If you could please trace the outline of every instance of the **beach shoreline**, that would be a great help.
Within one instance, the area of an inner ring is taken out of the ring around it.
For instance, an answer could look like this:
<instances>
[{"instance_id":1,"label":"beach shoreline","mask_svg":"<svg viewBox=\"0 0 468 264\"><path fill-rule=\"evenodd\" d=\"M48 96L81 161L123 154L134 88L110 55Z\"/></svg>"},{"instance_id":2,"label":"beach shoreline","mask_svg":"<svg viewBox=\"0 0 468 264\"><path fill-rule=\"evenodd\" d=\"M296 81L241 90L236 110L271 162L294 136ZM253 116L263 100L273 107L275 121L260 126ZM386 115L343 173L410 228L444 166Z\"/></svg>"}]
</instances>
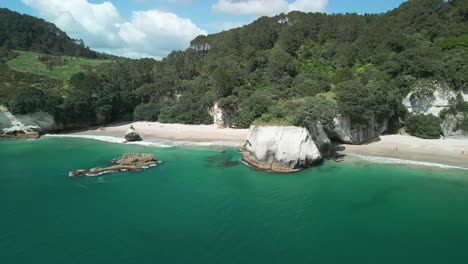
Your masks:
<instances>
[{"instance_id":1,"label":"beach shoreline","mask_svg":"<svg viewBox=\"0 0 468 264\"><path fill-rule=\"evenodd\" d=\"M131 124L145 141L142 142L130 143L157 147L184 146L212 146L239 147L244 144L248 133L248 129L220 128L214 125L200 125L166 124L155 122L132 122L134 123L115 124L63 134L50 135L56 137L77 137L95 139L109 142L120 143L125 143L124 135ZM429 165L436 164L457 167L468 168L468 137L437 139L422 139L406 135L383 135L379 138L368 144L358 145L337 144L337 153L351 159L358 159L374 161L378 158L387 158L388 163L403 164L407 161Z\"/></svg>"},{"instance_id":2,"label":"beach shoreline","mask_svg":"<svg viewBox=\"0 0 468 264\"><path fill-rule=\"evenodd\" d=\"M423 139L407 135L383 135L371 143L360 145L348 145L342 144L338 145L337 153L347 156L352 156L371 161L377 158L384 158L388 159L388 163L405 164L405 161L413 161L414 164L421 163L422 166L424 163L431 164L435 164L451 166L455 167L468 168L468 138L464 137L458 138L432 139ZM373 159L367 158L372 156Z\"/></svg>"}]
</instances>

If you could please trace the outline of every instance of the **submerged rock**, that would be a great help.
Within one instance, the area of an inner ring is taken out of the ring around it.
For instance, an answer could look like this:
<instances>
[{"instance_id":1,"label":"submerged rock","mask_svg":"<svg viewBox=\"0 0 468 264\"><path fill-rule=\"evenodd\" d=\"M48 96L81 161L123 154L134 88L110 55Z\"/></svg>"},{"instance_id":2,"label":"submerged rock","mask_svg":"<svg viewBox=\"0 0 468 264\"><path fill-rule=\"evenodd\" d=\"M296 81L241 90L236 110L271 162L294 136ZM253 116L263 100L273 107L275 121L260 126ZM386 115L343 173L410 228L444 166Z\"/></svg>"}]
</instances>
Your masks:
<instances>
[{"instance_id":1,"label":"submerged rock","mask_svg":"<svg viewBox=\"0 0 468 264\"><path fill-rule=\"evenodd\" d=\"M142 141L142 139L138 132L135 130L133 126L130 126L130 128L125 134L125 140L128 142Z\"/></svg>"},{"instance_id":2,"label":"submerged rock","mask_svg":"<svg viewBox=\"0 0 468 264\"><path fill-rule=\"evenodd\" d=\"M242 148L243 156L242 160L249 165L257 169L281 173L294 172L311 166L322 160L322 156L318 147L315 143L311 135L306 128L290 126L251 126L245 146Z\"/></svg>"},{"instance_id":3,"label":"submerged rock","mask_svg":"<svg viewBox=\"0 0 468 264\"><path fill-rule=\"evenodd\" d=\"M156 160L154 155L150 154L138 153L128 153L123 155L120 159L113 159L112 162L113 165L108 167L102 168L93 168L88 170L82 169L68 172L70 177L83 176L97 176L103 174L112 172L125 171L139 171L146 168L153 167L160 163L160 162Z\"/></svg>"}]
</instances>

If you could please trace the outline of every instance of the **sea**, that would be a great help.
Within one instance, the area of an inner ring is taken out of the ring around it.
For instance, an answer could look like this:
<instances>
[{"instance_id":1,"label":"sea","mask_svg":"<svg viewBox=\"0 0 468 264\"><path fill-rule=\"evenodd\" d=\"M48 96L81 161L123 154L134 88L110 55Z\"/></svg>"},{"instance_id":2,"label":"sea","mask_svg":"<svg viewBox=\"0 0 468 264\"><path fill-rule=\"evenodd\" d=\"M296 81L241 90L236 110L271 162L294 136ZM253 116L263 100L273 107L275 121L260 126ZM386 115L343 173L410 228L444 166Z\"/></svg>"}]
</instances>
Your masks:
<instances>
[{"instance_id":1,"label":"sea","mask_svg":"<svg viewBox=\"0 0 468 264\"><path fill-rule=\"evenodd\" d=\"M231 147L184 146L151 146L120 144L80 138L45 138L31 141L0 141L0 264L43 263L91 264L98 263L124 264L167 263L257 263L355 263L363 264L468 263L468 170L433 167L428 164L400 164L394 161L387 164L381 160L367 160L354 157L340 163L326 161L320 165L294 174L278 174L256 171L240 163L241 154ZM128 152L153 153L162 163L156 167L139 172L112 173L96 177L69 178L67 173L72 170L107 166L111 160Z\"/></svg>"}]
</instances>

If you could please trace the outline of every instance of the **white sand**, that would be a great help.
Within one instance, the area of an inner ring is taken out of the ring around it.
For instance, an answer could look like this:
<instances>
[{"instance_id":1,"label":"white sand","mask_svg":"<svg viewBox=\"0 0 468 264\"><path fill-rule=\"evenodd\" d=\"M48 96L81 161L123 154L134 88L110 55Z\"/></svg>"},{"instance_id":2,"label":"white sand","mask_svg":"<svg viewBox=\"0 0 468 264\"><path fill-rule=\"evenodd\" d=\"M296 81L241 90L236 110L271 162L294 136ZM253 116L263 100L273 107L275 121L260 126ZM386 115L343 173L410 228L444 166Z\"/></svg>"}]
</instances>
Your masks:
<instances>
[{"instance_id":1,"label":"white sand","mask_svg":"<svg viewBox=\"0 0 468 264\"><path fill-rule=\"evenodd\" d=\"M124 137L125 132L133 125L136 130L145 141L149 141L161 139L166 139L176 141L203 142L224 141L245 142L247 137L248 129L242 129L220 128L214 125L194 125L172 124L164 124L157 122L136 122L122 125L111 125L85 131L72 133L74 135L110 136L117 137Z\"/></svg>"},{"instance_id":2,"label":"white sand","mask_svg":"<svg viewBox=\"0 0 468 264\"><path fill-rule=\"evenodd\" d=\"M340 145L345 148L341 153L344 154L355 154L391 158L443 164L468 168L468 138L464 138L456 139L452 138L429 140L403 135L386 135L380 137L380 140L364 145ZM464 155L461 153L464 151Z\"/></svg>"}]
</instances>

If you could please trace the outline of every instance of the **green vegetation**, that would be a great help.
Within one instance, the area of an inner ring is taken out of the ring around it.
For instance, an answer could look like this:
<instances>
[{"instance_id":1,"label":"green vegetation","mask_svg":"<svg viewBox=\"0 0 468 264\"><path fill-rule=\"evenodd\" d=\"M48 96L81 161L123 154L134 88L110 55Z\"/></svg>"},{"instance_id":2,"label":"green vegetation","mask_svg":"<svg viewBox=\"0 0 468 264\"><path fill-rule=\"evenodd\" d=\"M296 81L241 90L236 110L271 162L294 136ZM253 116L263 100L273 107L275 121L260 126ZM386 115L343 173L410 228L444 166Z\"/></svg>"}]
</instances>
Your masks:
<instances>
[{"instance_id":1,"label":"green vegetation","mask_svg":"<svg viewBox=\"0 0 468 264\"><path fill-rule=\"evenodd\" d=\"M7 62L7 64L11 69L22 72L26 72L45 76L50 78L54 78L62 80L68 80L74 74L79 72L88 71L97 67L97 66L106 61L100 60L63 56L43 55L33 52L15 51L18 55L13 59Z\"/></svg>"},{"instance_id":2,"label":"green vegetation","mask_svg":"<svg viewBox=\"0 0 468 264\"><path fill-rule=\"evenodd\" d=\"M0 8L0 47L8 49L12 49L32 51L47 54L75 56L79 57L108 59L118 57L99 53L91 50L85 46L82 40L72 39L53 24L37 18L27 15L22 15L4 8Z\"/></svg>"},{"instance_id":3,"label":"green vegetation","mask_svg":"<svg viewBox=\"0 0 468 264\"><path fill-rule=\"evenodd\" d=\"M441 130L440 126L441 122L440 118L437 117L431 114L427 115L421 114L413 114L408 117L406 123L407 129L410 134L417 137L428 139L435 139L440 138Z\"/></svg>"},{"instance_id":4,"label":"green vegetation","mask_svg":"<svg viewBox=\"0 0 468 264\"><path fill-rule=\"evenodd\" d=\"M191 42L191 48L184 51L174 51L161 61L149 59L133 60L117 60L113 63L69 57L63 55L93 58L109 58L101 54L87 52L82 42L70 39L51 24L25 16L26 30L18 28L15 13L4 17L13 28L0 27L0 52L0 61L9 61L8 66L0 63L0 71L6 75L0 75L0 103L5 102L22 112L37 110L52 112L65 123L74 124L86 121L91 125L119 120L132 114L136 120L153 120L193 124L205 124L213 122L207 111L216 101L229 114L231 121L239 127L247 127L253 124L309 124L316 118L329 127L330 114L350 117L353 127L366 127L372 118L380 123L389 120L394 128L408 115L400 101L413 89L418 96L430 97L425 91L435 83L446 83L452 91L468 91L468 52L465 45L468 32L468 5L466 0L410 0L390 12L376 15L334 14L292 12L272 17L263 17L246 26L207 36L199 36ZM413 134L424 136L435 136L434 118L411 117L420 127L412 128ZM41 103L26 103L27 93L37 94L37 90L58 102L55 107ZM58 31L57 45L53 45L45 28ZM10 49L38 51L47 55L21 51L16 59ZM37 27L32 37L24 33Z\"/></svg>"},{"instance_id":5,"label":"green vegetation","mask_svg":"<svg viewBox=\"0 0 468 264\"><path fill-rule=\"evenodd\" d=\"M320 122L324 127L326 129L330 131L333 130L334 126L333 119L338 115L338 110L335 103L321 96L311 97L305 98L304 102L299 109L295 121L295 125L306 127L314 127L317 122Z\"/></svg>"}]
</instances>

